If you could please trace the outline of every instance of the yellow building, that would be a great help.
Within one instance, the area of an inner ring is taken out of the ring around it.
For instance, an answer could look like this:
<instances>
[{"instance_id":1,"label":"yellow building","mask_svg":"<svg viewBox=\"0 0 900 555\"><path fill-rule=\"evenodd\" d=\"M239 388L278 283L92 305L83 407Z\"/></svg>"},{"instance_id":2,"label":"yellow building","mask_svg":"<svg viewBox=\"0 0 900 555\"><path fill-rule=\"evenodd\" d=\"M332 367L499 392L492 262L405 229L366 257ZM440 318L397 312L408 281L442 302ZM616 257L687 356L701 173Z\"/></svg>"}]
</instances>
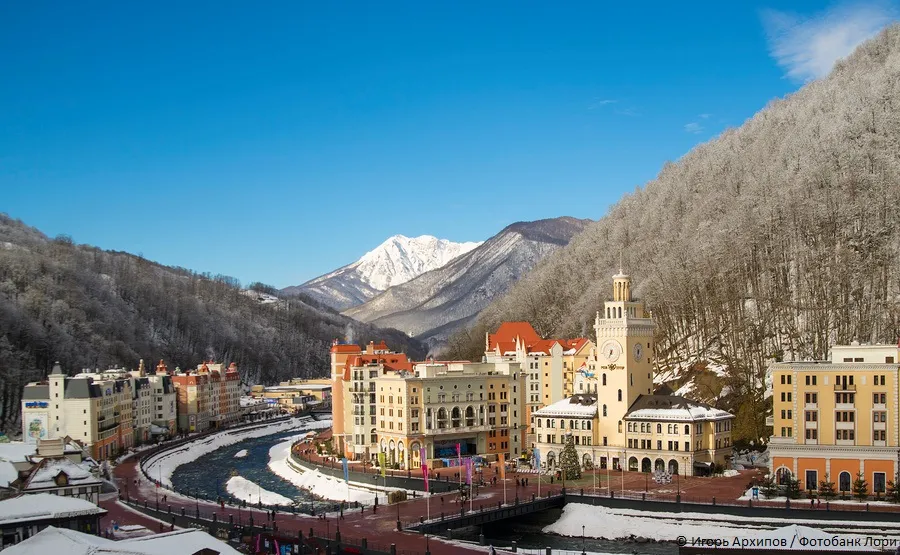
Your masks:
<instances>
[{"instance_id":1,"label":"yellow building","mask_svg":"<svg viewBox=\"0 0 900 555\"><path fill-rule=\"evenodd\" d=\"M384 373L374 380L377 408L377 451L386 453L387 463L402 468L417 468L420 464L420 448L425 447L427 459L456 458L458 445L463 456L505 453L507 457L515 457L522 453L525 429L522 425L524 416L525 380L517 362L484 363L452 362L428 362L416 364L412 372L405 371Z\"/></svg>"},{"instance_id":2,"label":"yellow building","mask_svg":"<svg viewBox=\"0 0 900 555\"><path fill-rule=\"evenodd\" d=\"M898 398L900 349L892 345L862 345L832 346L831 361L783 362L770 366L773 397L773 436L770 440L771 467L780 483L790 476L799 480L801 489L818 489L819 483L827 479L834 483L836 491L849 493L858 473L862 473L871 493L885 494L886 484L898 471L898 432Z\"/></svg>"}]
</instances>

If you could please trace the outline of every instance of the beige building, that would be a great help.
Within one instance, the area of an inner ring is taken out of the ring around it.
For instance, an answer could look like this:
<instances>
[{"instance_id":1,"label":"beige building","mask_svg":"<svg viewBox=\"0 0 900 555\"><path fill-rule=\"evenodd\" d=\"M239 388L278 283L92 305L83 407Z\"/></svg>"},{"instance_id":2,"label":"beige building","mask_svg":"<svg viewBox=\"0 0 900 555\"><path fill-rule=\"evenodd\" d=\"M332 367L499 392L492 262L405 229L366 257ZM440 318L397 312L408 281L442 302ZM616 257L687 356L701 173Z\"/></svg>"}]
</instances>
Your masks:
<instances>
[{"instance_id":1,"label":"beige building","mask_svg":"<svg viewBox=\"0 0 900 555\"><path fill-rule=\"evenodd\" d=\"M57 362L46 382L27 384L23 391L22 409L23 437L26 442L36 443L38 439L54 439L68 436L90 447L92 456L98 460L115 456L134 445L133 426L133 393L130 381L97 374L81 374L68 378Z\"/></svg>"},{"instance_id":2,"label":"beige building","mask_svg":"<svg viewBox=\"0 0 900 555\"><path fill-rule=\"evenodd\" d=\"M640 395L624 417L626 424L626 450L621 460L627 460L627 469L631 471L654 472L667 472L673 475L710 475L716 466L725 466L731 453L731 430L734 416L725 411L678 396L666 395ZM601 467L605 467L605 461L601 460Z\"/></svg>"},{"instance_id":3,"label":"beige building","mask_svg":"<svg viewBox=\"0 0 900 555\"><path fill-rule=\"evenodd\" d=\"M424 447L428 459L456 458L458 445L462 456L503 454L507 457L515 457L523 452L525 380L517 362L480 363L456 362L427 362L416 364L412 372L402 371L383 374L374 381L377 402L376 429L377 439L376 452L385 452L388 463L403 468L417 468L420 464L420 448Z\"/></svg>"},{"instance_id":4,"label":"beige building","mask_svg":"<svg viewBox=\"0 0 900 555\"><path fill-rule=\"evenodd\" d=\"M834 482L836 491L849 493L858 473L862 473L869 486L870 493L885 494L887 481L898 473L898 451L900 447L898 417L898 389L900 385L900 348L896 345L852 345L832 346L831 360L775 363L770 368L773 397L773 436L769 441L772 469L780 483L790 476L799 480L801 489L818 489L819 483L827 479Z\"/></svg>"}]
</instances>

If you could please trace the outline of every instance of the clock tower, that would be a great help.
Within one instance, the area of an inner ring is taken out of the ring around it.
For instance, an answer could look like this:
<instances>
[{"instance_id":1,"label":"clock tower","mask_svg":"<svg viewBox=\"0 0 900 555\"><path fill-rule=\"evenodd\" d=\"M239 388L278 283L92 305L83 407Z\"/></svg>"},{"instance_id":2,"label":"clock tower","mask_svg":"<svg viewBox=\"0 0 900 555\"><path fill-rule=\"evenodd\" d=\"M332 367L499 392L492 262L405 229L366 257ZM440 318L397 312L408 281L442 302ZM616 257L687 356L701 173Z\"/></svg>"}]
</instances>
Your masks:
<instances>
[{"instance_id":1,"label":"clock tower","mask_svg":"<svg viewBox=\"0 0 900 555\"><path fill-rule=\"evenodd\" d=\"M595 319L596 349L592 363L598 380L598 406L600 445L619 446L624 447L625 439L623 417L633 402L642 394L652 394L652 384L655 323L645 309L643 302L633 300L631 292L631 278L620 269L613 279L613 299L605 302L602 311L598 311Z\"/></svg>"}]
</instances>

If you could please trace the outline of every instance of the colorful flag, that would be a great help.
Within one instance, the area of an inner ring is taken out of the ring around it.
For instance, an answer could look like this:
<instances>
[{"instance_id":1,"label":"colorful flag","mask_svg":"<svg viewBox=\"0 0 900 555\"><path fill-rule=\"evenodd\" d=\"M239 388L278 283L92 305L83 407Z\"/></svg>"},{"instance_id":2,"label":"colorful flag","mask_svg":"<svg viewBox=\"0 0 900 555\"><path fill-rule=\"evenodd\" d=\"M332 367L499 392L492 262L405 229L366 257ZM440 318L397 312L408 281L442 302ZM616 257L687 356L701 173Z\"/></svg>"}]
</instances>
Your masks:
<instances>
[{"instance_id":1,"label":"colorful flag","mask_svg":"<svg viewBox=\"0 0 900 555\"><path fill-rule=\"evenodd\" d=\"M386 453L382 452L378 452L378 460L381 471L381 476L384 477L386 476Z\"/></svg>"},{"instance_id":2,"label":"colorful flag","mask_svg":"<svg viewBox=\"0 0 900 555\"><path fill-rule=\"evenodd\" d=\"M472 475L474 463L473 459L471 458L466 459L465 463L466 467L466 483L472 485Z\"/></svg>"},{"instance_id":3,"label":"colorful flag","mask_svg":"<svg viewBox=\"0 0 900 555\"><path fill-rule=\"evenodd\" d=\"M457 443L456 447L457 453L457 467L462 466L461 459L461 444Z\"/></svg>"},{"instance_id":4,"label":"colorful flag","mask_svg":"<svg viewBox=\"0 0 900 555\"><path fill-rule=\"evenodd\" d=\"M349 472L348 461L346 457L342 458L342 464L345 482L349 484Z\"/></svg>"},{"instance_id":5,"label":"colorful flag","mask_svg":"<svg viewBox=\"0 0 900 555\"><path fill-rule=\"evenodd\" d=\"M427 455L426 448L421 446L420 451L420 464L424 467L427 463L426 464Z\"/></svg>"},{"instance_id":6,"label":"colorful flag","mask_svg":"<svg viewBox=\"0 0 900 555\"><path fill-rule=\"evenodd\" d=\"M429 492L429 488L428 469L427 464L423 463L421 467L423 475L424 480L425 492Z\"/></svg>"},{"instance_id":7,"label":"colorful flag","mask_svg":"<svg viewBox=\"0 0 900 555\"><path fill-rule=\"evenodd\" d=\"M536 469L540 469L541 462L540 453L539 449L536 446L533 451L534 460Z\"/></svg>"},{"instance_id":8,"label":"colorful flag","mask_svg":"<svg viewBox=\"0 0 900 555\"><path fill-rule=\"evenodd\" d=\"M505 453L500 453L498 456L498 461L500 466L499 471L501 480L505 480L506 469L505 468Z\"/></svg>"}]
</instances>

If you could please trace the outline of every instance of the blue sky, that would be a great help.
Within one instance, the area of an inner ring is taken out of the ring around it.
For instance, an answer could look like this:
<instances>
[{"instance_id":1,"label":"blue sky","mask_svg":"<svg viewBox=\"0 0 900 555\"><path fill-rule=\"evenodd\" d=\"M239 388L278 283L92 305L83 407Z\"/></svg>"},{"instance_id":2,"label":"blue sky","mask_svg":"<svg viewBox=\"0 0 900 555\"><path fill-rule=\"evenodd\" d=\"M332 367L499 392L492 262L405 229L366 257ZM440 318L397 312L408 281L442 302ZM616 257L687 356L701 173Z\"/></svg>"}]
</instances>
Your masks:
<instances>
[{"instance_id":1,"label":"blue sky","mask_svg":"<svg viewBox=\"0 0 900 555\"><path fill-rule=\"evenodd\" d=\"M282 286L296 284L352 261L392 234L430 234L459 241L484 240L512 222L567 215L597 220L618 198L654 177L663 164L753 115L768 102L827 72L833 62L896 17L897 3L745 2L674 3L540 2L255 2L197 2L152 3L6 2L0 14L0 209L53 236L65 232L78 242L132 252L160 262Z\"/></svg>"}]
</instances>

